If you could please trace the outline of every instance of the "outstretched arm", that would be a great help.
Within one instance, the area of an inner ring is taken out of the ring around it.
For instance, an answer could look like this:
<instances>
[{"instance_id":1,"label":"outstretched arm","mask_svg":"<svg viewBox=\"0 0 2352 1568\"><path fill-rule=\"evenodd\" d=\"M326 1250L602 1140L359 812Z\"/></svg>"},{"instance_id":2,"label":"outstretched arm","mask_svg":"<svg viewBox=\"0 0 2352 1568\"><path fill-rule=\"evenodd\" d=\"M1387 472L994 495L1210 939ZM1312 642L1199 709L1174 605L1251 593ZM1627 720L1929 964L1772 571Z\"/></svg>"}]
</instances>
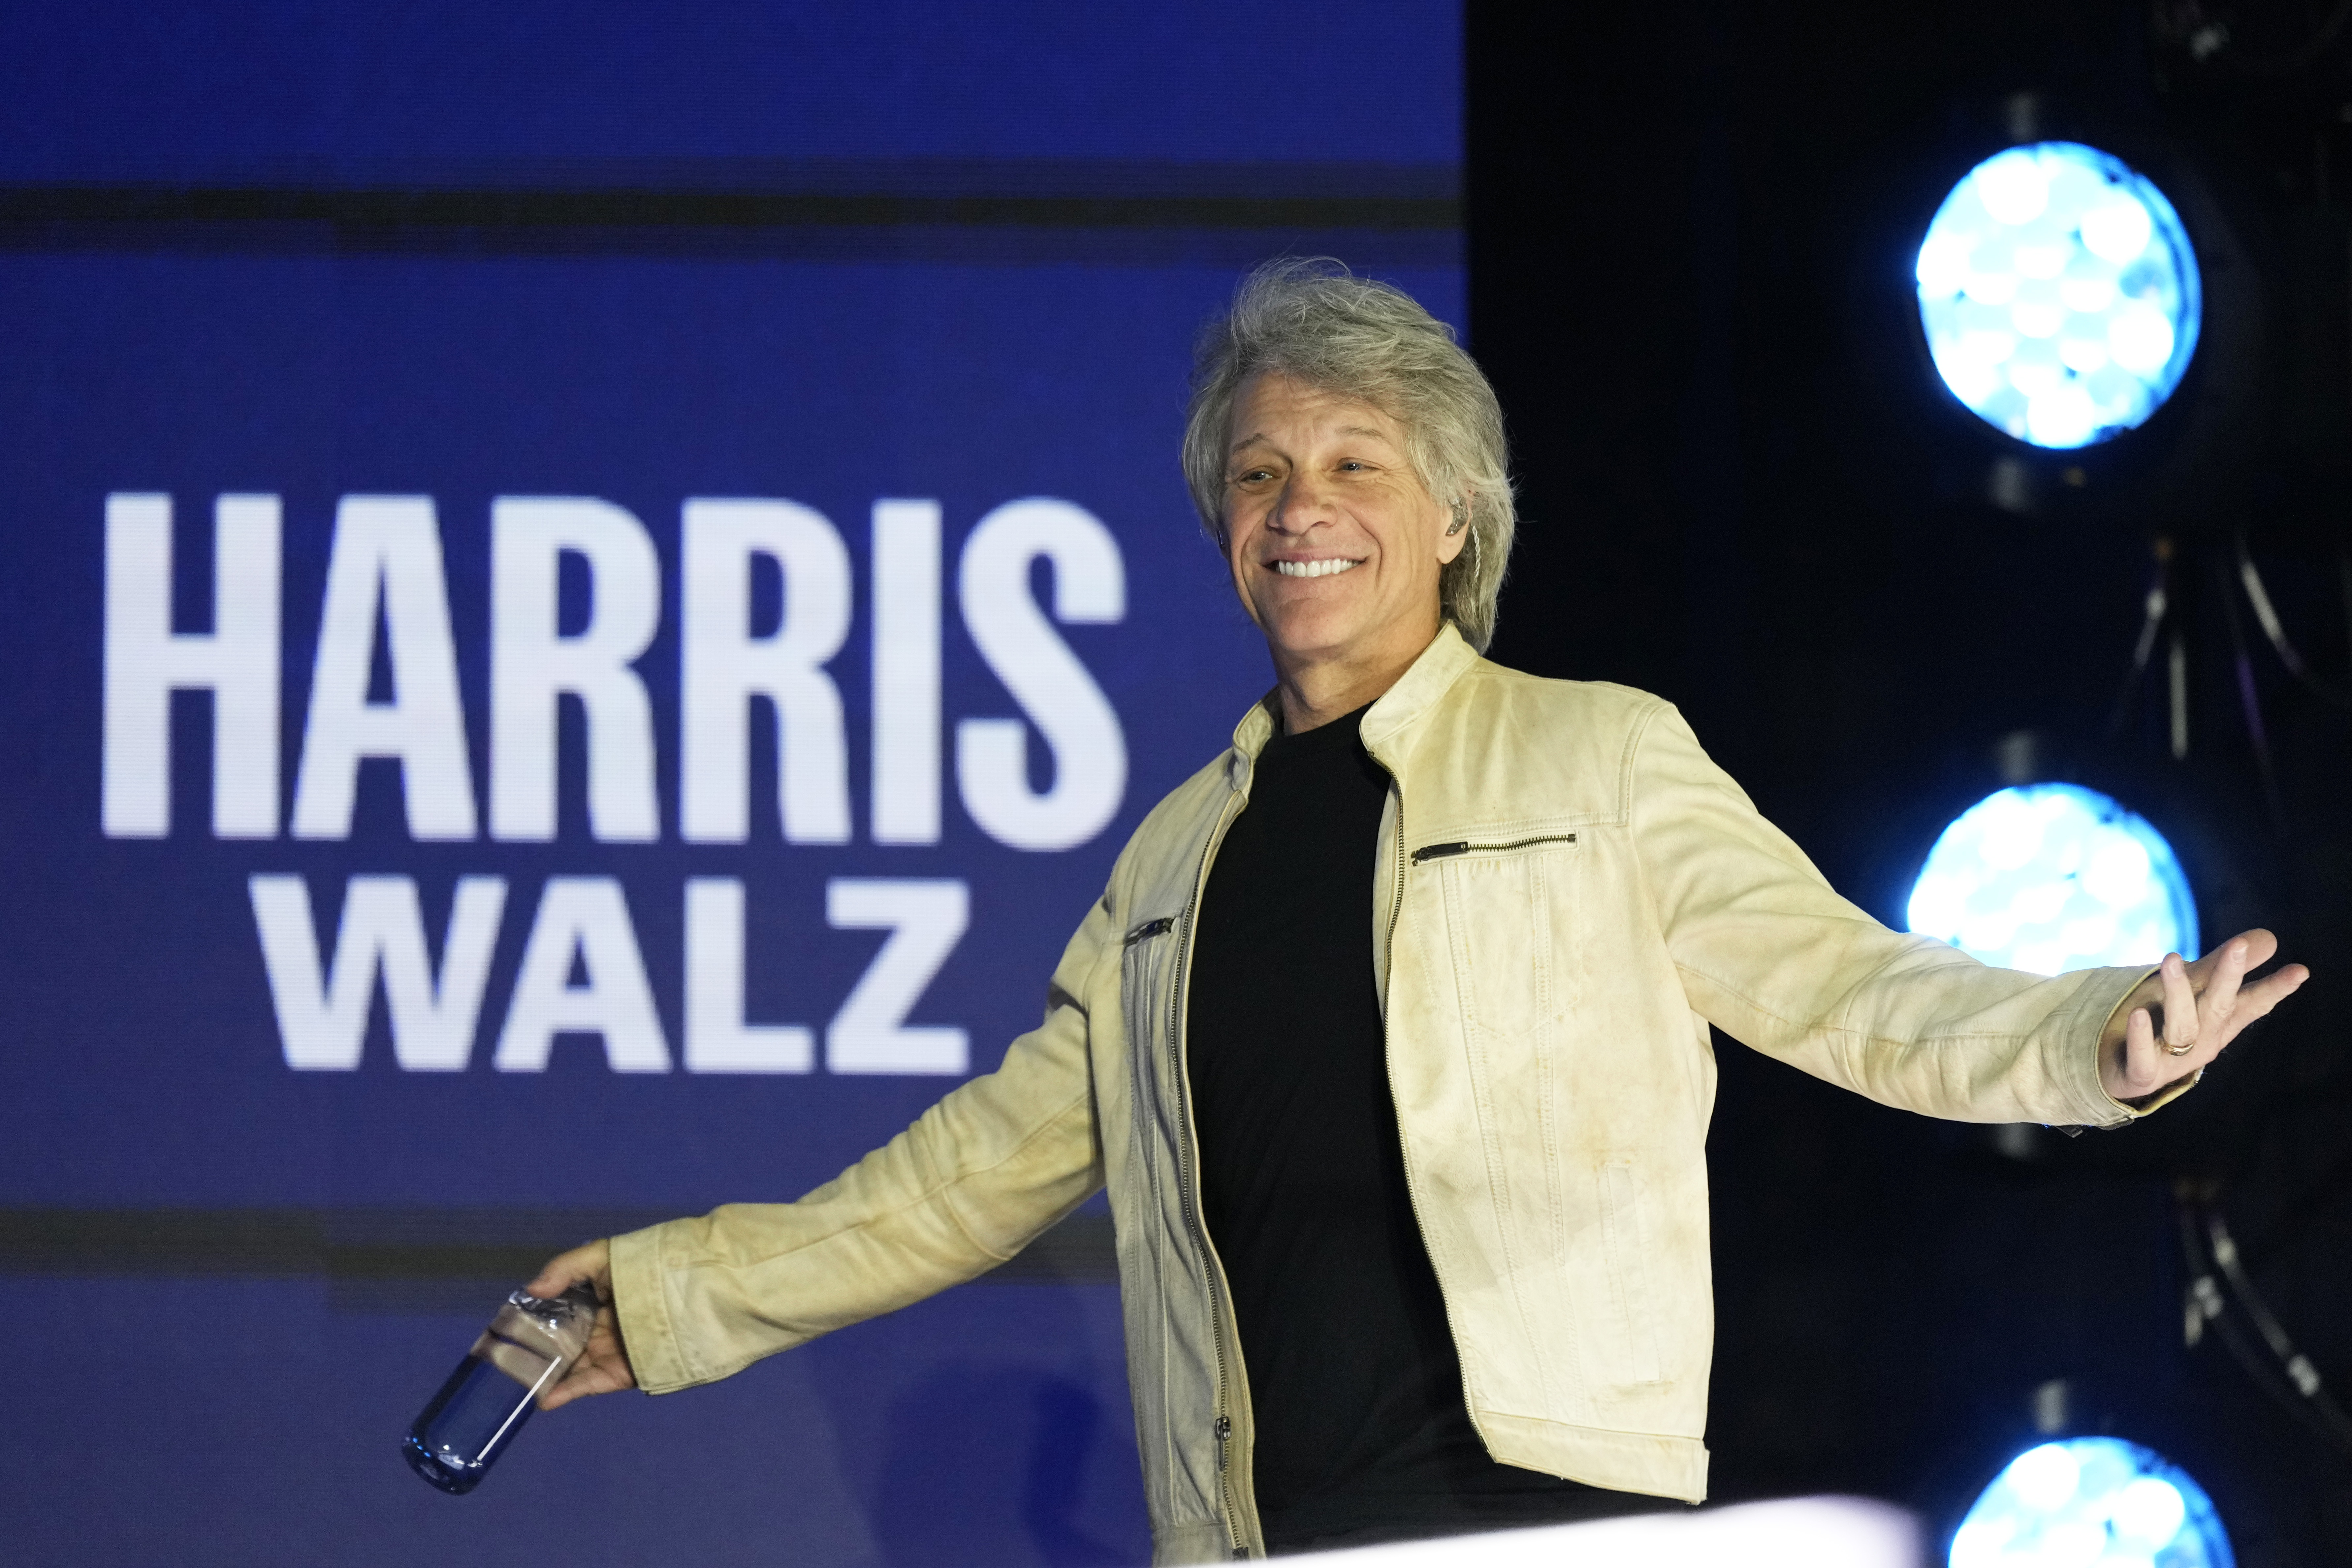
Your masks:
<instances>
[{"instance_id":1,"label":"outstretched arm","mask_svg":"<svg viewBox=\"0 0 2352 1568\"><path fill-rule=\"evenodd\" d=\"M884 1146L794 1204L738 1205L590 1244L554 1258L528 1288L543 1297L588 1281L603 1303L584 1356L542 1402L550 1409L578 1397L635 1386L658 1394L725 1376L757 1359L918 1300L996 1266L1099 1186L1103 1176L1091 1082L1087 1000L1097 959L1118 949L1116 922L1098 903L1064 952L1042 1025L1013 1041L998 1071L962 1083Z\"/></svg>"},{"instance_id":2,"label":"outstretched arm","mask_svg":"<svg viewBox=\"0 0 2352 1568\"><path fill-rule=\"evenodd\" d=\"M1795 844L1760 816L1738 787L1706 758L1678 715L1662 705L1641 730L1632 776L1632 820L1657 914L1693 1008L1735 1038L1815 1075L1899 1108L1957 1120L2115 1126L2171 1099L2242 1030L2300 985L2307 972L2293 965L2250 987L2240 984L2248 971L2271 958L2277 944L2267 932L2247 932L2190 966L2173 958L2153 977L2138 967L2076 971L2051 978L1987 967L1935 939L1893 932L1833 892Z\"/></svg>"}]
</instances>

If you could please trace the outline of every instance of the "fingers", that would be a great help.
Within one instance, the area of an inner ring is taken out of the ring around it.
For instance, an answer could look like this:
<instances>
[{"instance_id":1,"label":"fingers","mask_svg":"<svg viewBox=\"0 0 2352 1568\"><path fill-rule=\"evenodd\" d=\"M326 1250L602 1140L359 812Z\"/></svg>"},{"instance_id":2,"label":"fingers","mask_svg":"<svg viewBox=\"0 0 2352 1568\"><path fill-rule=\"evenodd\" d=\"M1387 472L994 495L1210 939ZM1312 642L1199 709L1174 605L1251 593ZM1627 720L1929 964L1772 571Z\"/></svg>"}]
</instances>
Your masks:
<instances>
[{"instance_id":1,"label":"fingers","mask_svg":"<svg viewBox=\"0 0 2352 1568\"><path fill-rule=\"evenodd\" d=\"M635 1387L634 1371L619 1334L616 1311L610 1304L601 1307L587 1346L580 1359L562 1381L540 1396L539 1406L543 1410L552 1410L577 1398L616 1392Z\"/></svg>"},{"instance_id":2,"label":"fingers","mask_svg":"<svg viewBox=\"0 0 2352 1568\"><path fill-rule=\"evenodd\" d=\"M2135 1100L2194 1073L2211 1062L2248 1025L2264 1017L2311 977L2305 965L2289 965L2249 985L2244 977L2276 956L2277 940L2272 932L2257 928L2243 932L2189 964L2170 954L2126 1000L2120 1040L2110 1033L2102 1040L2100 1061L2101 1082L2116 1100Z\"/></svg>"},{"instance_id":3,"label":"fingers","mask_svg":"<svg viewBox=\"0 0 2352 1568\"><path fill-rule=\"evenodd\" d=\"M2248 1025L2265 1016L2280 1002L2298 989L2310 977L2310 971L2303 965L2290 965L2240 991L2234 1009L2228 1021L2227 1036L2232 1038Z\"/></svg>"},{"instance_id":4,"label":"fingers","mask_svg":"<svg viewBox=\"0 0 2352 1568\"><path fill-rule=\"evenodd\" d=\"M2306 967L2292 964L2250 987L2243 984L2246 974L2276 956L2277 939L2269 930L2256 928L2242 933L2206 955L2191 969L2192 977L2200 980L2199 1042L2207 1060L2229 1044L2247 1025L2263 1017L2310 977Z\"/></svg>"},{"instance_id":5,"label":"fingers","mask_svg":"<svg viewBox=\"0 0 2352 1568\"><path fill-rule=\"evenodd\" d=\"M610 1301L610 1256L608 1244L602 1239L563 1253L550 1260L524 1288L531 1295L547 1300L584 1281L593 1285L599 1300Z\"/></svg>"},{"instance_id":6,"label":"fingers","mask_svg":"<svg viewBox=\"0 0 2352 1568\"><path fill-rule=\"evenodd\" d=\"M2309 979L2307 967L2292 964L2252 985L2243 984L2246 973L2276 952L2276 939L2268 930L2244 932L2189 966L2177 955L2167 955L2155 977L2161 992L2163 1025L2157 1030L2145 1009L2135 1009L2126 1026L2122 1067L2126 1087L2146 1093L2166 1082L2195 1072L2210 1063L2249 1024L2263 1017Z\"/></svg>"},{"instance_id":7,"label":"fingers","mask_svg":"<svg viewBox=\"0 0 2352 1568\"><path fill-rule=\"evenodd\" d=\"M625 1359L615 1354L609 1361L584 1357L562 1381L540 1396L539 1407L543 1410L553 1410L576 1399L623 1391L635 1386L634 1376Z\"/></svg>"},{"instance_id":8,"label":"fingers","mask_svg":"<svg viewBox=\"0 0 2352 1568\"><path fill-rule=\"evenodd\" d=\"M580 1398L620 1391L630 1385L601 1369L590 1367L584 1364L577 1367L562 1381L540 1395L537 1405L541 1410L553 1410Z\"/></svg>"},{"instance_id":9,"label":"fingers","mask_svg":"<svg viewBox=\"0 0 2352 1568\"><path fill-rule=\"evenodd\" d=\"M2240 1001L2242 982L2250 967L2249 945L2243 938L2233 938L2221 949L2221 956L2200 999L2200 1036L2209 1036L2219 1031L2227 1039L2229 1022Z\"/></svg>"},{"instance_id":10,"label":"fingers","mask_svg":"<svg viewBox=\"0 0 2352 1568\"><path fill-rule=\"evenodd\" d=\"M2256 928L2242 932L2214 947L2186 967L2194 991L2209 999L2216 986L2227 986L2231 994L2245 975L2262 967L2275 956L2278 945L2275 936L2266 929Z\"/></svg>"},{"instance_id":11,"label":"fingers","mask_svg":"<svg viewBox=\"0 0 2352 1568\"><path fill-rule=\"evenodd\" d=\"M2271 961L2277 952L2278 942L2274 934L2265 928L2253 928L2238 934L2221 946L2225 948L2233 946L2242 947L2243 957L2242 972L2250 972Z\"/></svg>"},{"instance_id":12,"label":"fingers","mask_svg":"<svg viewBox=\"0 0 2352 1568\"><path fill-rule=\"evenodd\" d=\"M2164 1015L2162 1040L2168 1053L2183 1053L2196 1043L2200 1028L2197 1000L2184 960L2177 954L2167 954L2159 967Z\"/></svg>"},{"instance_id":13,"label":"fingers","mask_svg":"<svg viewBox=\"0 0 2352 1568\"><path fill-rule=\"evenodd\" d=\"M2154 1083L2159 1052L2154 1027L2148 1009L2137 1008L2130 1013L2126 1024L2118 1081L2107 1086L2117 1099L2134 1098Z\"/></svg>"},{"instance_id":14,"label":"fingers","mask_svg":"<svg viewBox=\"0 0 2352 1568\"><path fill-rule=\"evenodd\" d=\"M2213 1047L2213 1053L2218 1053L2247 1022L2233 1019L2239 1007L2239 986L2246 980L2246 940L2234 936L2221 946L2221 956L2197 1004L2197 1043Z\"/></svg>"}]
</instances>

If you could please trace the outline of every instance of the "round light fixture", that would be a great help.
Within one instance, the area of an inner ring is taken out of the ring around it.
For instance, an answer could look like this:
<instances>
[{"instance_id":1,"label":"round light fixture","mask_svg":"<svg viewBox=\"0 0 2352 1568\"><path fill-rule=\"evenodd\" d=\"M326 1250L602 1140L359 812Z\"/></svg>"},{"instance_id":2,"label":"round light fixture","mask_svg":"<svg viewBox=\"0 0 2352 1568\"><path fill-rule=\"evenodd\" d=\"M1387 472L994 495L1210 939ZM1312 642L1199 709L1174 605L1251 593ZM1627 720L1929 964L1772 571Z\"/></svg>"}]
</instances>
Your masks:
<instances>
[{"instance_id":1,"label":"round light fixture","mask_svg":"<svg viewBox=\"0 0 2352 1568\"><path fill-rule=\"evenodd\" d=\"M1948 1568L2234 1568L2229 1540L2205 1491L2184 1471L2147 1448L2114 1437L2082 1437L2043 1444L2017 1456L1981 1493L1953 1536Z\"/></svg>"},{"instance_id":2,"label":"round light fixture","mask_svg":"<svg viewBox=\"0 0 2352 1568\"><path fill-rule=\"evenodd\" d=\"M2050 783L2002 789L1961 813L1939 835L1908 897L1907 929L1939 938L1991 965L2051 975L2085 967L2157 963L2168 951L2197 956L2199 935L2193 897L2176 853L2151 824L2103 793L2072 784Z\"/></svg>"},{"instance_id":3,"label":"round light fixture","mask_svg":"<svg viewBox=\"0 0 2352 1568\"><path fill-rule=\"evenodd\" d=\"M2012 437L2043 448L2079 448L2106 440L2144 423L2176 389L2195 350L2202 309L2195 253L2171 204L2149 181L2110 154L2071 141L2011 148L1979 164L1952 189L1930 224L1915 266L1920 309L1930 353L1944 383L1968 409Z\"/></svg>"}]
</instances>

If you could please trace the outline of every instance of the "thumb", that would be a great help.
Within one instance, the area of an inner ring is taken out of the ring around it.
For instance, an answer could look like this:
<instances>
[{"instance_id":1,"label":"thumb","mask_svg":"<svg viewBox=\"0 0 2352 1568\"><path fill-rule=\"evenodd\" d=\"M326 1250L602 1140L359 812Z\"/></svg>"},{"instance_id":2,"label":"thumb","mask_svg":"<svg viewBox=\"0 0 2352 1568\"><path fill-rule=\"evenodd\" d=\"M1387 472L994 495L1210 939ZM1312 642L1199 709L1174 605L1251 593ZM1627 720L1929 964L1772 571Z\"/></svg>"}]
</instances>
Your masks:
<instances>
[{"instance_id":1,"label":"thumb","mask_svg":"<svg viewBox=\"0 0 2352 1568\"><path fill-rule=\"evenodd\" d=\"M582 1282L593 1284L599 1300L610 1300L610 1255L608 1242L600 1239L572 1249L551 1259L524 1288L530 1295L548 1300Z\"/></svg>"}]
</instances>

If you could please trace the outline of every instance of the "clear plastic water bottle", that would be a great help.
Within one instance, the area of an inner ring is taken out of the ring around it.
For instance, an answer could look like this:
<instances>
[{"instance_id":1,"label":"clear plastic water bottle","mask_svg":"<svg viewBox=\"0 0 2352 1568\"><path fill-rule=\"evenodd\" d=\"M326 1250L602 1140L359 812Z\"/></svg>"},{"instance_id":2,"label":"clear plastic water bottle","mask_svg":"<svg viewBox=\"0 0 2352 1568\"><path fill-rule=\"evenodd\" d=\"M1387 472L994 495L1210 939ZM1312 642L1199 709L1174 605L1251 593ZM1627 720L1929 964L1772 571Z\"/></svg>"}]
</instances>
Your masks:
<instances>
[{"instance_id":1,"label":"clear plastic water bottle","mask_svg":"<svg viewBox=\"0 0 2352 1568\"><path fill-rule=\"evenodd\" d=\"M535 1410L537 1396L562 1379L584 1350L600 1305L592 1287L583 1282L551 1299L541 1300L520 1290L510 1294L492 1322L412 1425L403 1450L409 1467L430 1484L453 1495L471 1491Z\"/></svg>"}]
</instances>

